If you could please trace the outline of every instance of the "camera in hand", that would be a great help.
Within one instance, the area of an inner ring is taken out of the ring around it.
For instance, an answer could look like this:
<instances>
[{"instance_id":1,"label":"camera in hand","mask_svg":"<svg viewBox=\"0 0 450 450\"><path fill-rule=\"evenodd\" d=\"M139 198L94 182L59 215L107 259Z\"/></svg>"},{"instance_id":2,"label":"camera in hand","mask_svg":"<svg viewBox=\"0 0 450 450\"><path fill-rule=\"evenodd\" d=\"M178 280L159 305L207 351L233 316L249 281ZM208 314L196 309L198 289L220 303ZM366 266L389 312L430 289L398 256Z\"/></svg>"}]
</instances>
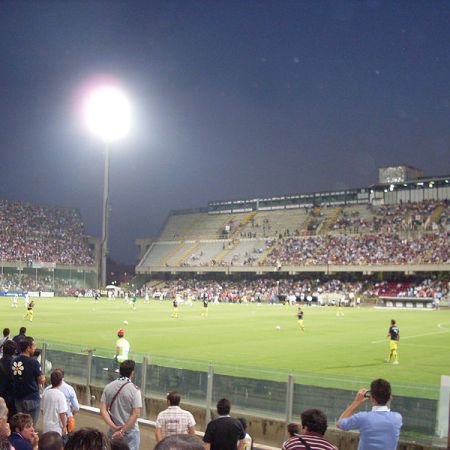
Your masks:
<instances>
[{"instance_id":1,"label":"camera in hand","mask_svg":"<svg viewBox=\"0 0 450 450\"><path fill-rule=\"evenodd\" d=\"M366 398L370 398L371 394L371 391L369 390L365 392L364 397Z\"/></svg>"}]
</instances>

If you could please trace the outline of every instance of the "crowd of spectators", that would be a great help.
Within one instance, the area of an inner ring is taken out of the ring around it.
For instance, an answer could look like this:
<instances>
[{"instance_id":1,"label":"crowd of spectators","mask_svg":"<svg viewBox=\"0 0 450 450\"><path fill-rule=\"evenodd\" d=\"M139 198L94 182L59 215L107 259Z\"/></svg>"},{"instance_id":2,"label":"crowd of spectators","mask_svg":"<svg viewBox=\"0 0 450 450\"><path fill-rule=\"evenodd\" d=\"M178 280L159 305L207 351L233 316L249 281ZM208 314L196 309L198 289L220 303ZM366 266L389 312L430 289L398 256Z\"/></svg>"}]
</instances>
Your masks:
<instances>
[{"instance_id":1,"label":"crowd of spectators","mask_svg":"<svg viewBox=\"0 0 450 450\"><path fill-rule=\"evenodd\" d=\"M397 264L445 264L450 262L450 255L449 232L445 231L441 233L428 233L418 238L402 238L397 234L376 234L311 236L303 238L290 238L281 240L271 252L262 264L278 266L283 265L374 265Z\"/></svg>"},{"instance_id":2,"label":"crowd of spectators","mask_svg":"<svg viewBox=\"0 0 450 450\"><path fill-rule=\"evenodd\" d=\"M441 299L449 294L450 280L435 280L429 279L404 282L374 282L369 280L359 281L342 281L338 279L278 279L268 278L246 279L235 281L200 280L192 278L167 281L155 288L144 286L141 290L144 296L146 291L151 298L180 298L187 301L201 300L206 298L211 301L240 303L261 301L267 303L291 298L295 301L304 302L315 302L326 304L338 299L346 304L356 304L357 298L375 298L381 296L389 296L428 297Z\"/></svg>"},{"instance_id":3,"label":"crowd of spectators","mask_svg":"<svg viewBox=\"0 0 450 450\"><path fill-rule=\"evenodd\" d=\"M285 223L290 225L286 227L276 221L272 221L269 217L265 217L260 221L257 215L239 231L240 238L258 238L265 237L279 238L305 236L320 233L322 229L329 230L334 233L348 233L352 234L367 233L393 233L430 230L437 231L446 231L450 212L450 205L448 201L425 200L421 202L403 202L399 204L387 205L367 205L364 209L361 205L358 207L346 206L335 216L327 214L327 207L305 208L306 220L295 220L294 217L289 218L289 214L292 214L292 210L286 211ZM432 215L438 208L442 210L439 216L431 220Z\"/></svg>"},{"instance_id":4,"label":"crowd of spectators","mask_svg":"<svg viewBox=\"0 0 450 450\"><path fill-rule=\"evenodd\" d=\"M11 338L9 328L3 329L3 337L1 341L2 356L0 360L0 420L9 423L8 427L0 427L0 438L8 438L11 448L18 450L38 450L39 436L35 429L40 413L43 412L43 432L55 432L61 439L66 438L75 425L74 416L78 411L79 407L75 390L64 381L64 370L60 368L54 369L51 374L51 385L44 390L45 377L41 370L40 360L41 352L37 350L34 339L26 334L26 327L20 327L19 334ZM61 447L52 450L60 450Z\"/></svg>"},{"instance_id":5,"label":"crowd of spectators","mask_svg":"<svg viewBox=\"0 0 450 450\"><path fill-rule=\"evenodd\" d=\"M90 265L94 263L93 257L88 245L83 223L79 211L74 209L40 206L22 202L4 200L0 200L0 260L14 262L20 261L24 262L31 261L69 265Z\"/></svg>"},{"instance_id":6,"label":"crowd of spectators","mask_svg":"<svg viewBox=\"0 0 450 450\"><path fill-rule=\"evenodd\" d=\"M131 381L133 373L126 376L122 376L105 387L102 397L101 415L110 428L107 434L96 428L80 428L69 433L53 429L45 429L41 436L35 429L36 423L28 413L16 413L8 420L8 406L0 396L0 448L7 450L140 450L140 432L136 421L140 415L140 407L132 407L133 403L129 397L123 396L120 410L122 414L129 409L133 412L132 419L118 425L113 419L119 413L107 413L103 399L108 388L112 383L138 391ZM231 413L231 403L226 397L217 401L215 417L207 423L203 438L198 437L195 432L195 419L191 413L169 403L168 409L159 413L155 431L156 443L153 450L252 450L254 441L247 429L247 421L244 417L235 418ZM343 430L360 430L359 448L368 448L389 450L397 448L403 421L402 414L390 410L391 386L389 382L383 379L372 380L369 390L365 388L360 389L352 403L343 411L336 425ZM328 418L322 410L315 408L303 410L300 416L301 427L298 423L289 423L287 427L287 439L282 443L281 450L338 450L337 446L327 437ZM54 380L61 378L59 372L52 372L52 395L64 397L59 387L55 386ZM371 410L358 412L357 409L366 403L371 404ZM124 429L134 431L137 437L130 439ZM121 373L126 365L132 365L135 361L128 360L121 364ZM172 391L168 395L174 394L179 397L177 391Z\"/></svg>"},{"instance_id":7,"label":"crowd of spectators","mask_svg":"<svg viewBox=\"0 0 450 450\"><path fill-rule=\"evenodd\" d=\"M443 211L440 218L436 223L440 225L444 225L444 218L448 213L449 205L447 201L441 201L427 200L427 201L412 203L403 203L392 205L386 205L376 206L368 205L363 218L358 210L354 209L345 209L340 217L339 216L331 227L332 230L343 230L351 233L382 232L386 233L411 231L432 229L432 225L429 220L432 214L438 207L442 207ZM446 229L442 226L442 230Z\"/></svg>"},{"instance_id":8,"label":"crowd of spectators","mask_svg":"<svg viewBox=\"0 0 450 450\"><path fill-rule=\"evenodd\" d=\"M426 280L418 281L416 283L410 282L379 282L374 285L370 292L370 294L375 296L421 298L432 298L440 300L442 298L448 295L450 287L448 280L440 280L424 279Z\"/></svg>"},{"instance_id":9,"label":"crowd of spectators","mask_svg":"<svg viewBox=\"0 0 450 450\"><path fill-rule=\"evenodd\" d=\"M66 295L71 295L76 291L82 289L87 291L89 289L84 289L85 283L83 279L69 278L62 275L56 275L43 268L36 273L31 274L24 271L20 272L4 272L0 277L0 292L28 292L32 291L37 292L50 292L63 293Z\"/></svg>"},{"instance_id":10,"label":"crowd of spectators","mask_svg":"<svg viewBox=\"0 0 450 450\"><path fill-rule=\"evenodd\" d=\"M189 255L180 265L186 267L204 267L263 266L272 265L280 268L284 265L304 265L308 266L334 264L339 265L434 264L447 264L450 260L449 234L450 206L449 201L429 200L415 203L406 202L393 205L371 205L355 207L345 207L335 216L325 213L326 208L307 208L304 223L295 223L293 217L287 220L291 211L286 212L286 221L275 224L266 216L259 222L257 213L247 224L238 226L232 221L227 225L230 230L239 230L229 242L228 247L233 255L225 257L221 254L205 258L202 252ZM241 239L259 239L261 243L254 250L239 252L239 235ZM224 242L223 250L228 249Z\"/></svg>"},{"instance_id":11,"label":"crowd of spectators","mask_svg":"<svg viewBox=\"0 0 450 450\"><path fill-rule=\"evenodd\" d=\"M231 260L218 261L214 258L208 261L197 262L202 255L193 255L180 265L185 267L196 266L202 267L253 266L261 266L304 265L308 266L333 264L338 265L374 265L397 264L445 264L450 262L450 250L449 239L450 231L428 232L418 237L403 237L395 233L371 233L350 235L346 234L332 234L282 238L277 241L267 239L261 247L243 255L236 253ZM265 260L262 256L276 241L276 244Z\"/></svg>"}]
</instances>

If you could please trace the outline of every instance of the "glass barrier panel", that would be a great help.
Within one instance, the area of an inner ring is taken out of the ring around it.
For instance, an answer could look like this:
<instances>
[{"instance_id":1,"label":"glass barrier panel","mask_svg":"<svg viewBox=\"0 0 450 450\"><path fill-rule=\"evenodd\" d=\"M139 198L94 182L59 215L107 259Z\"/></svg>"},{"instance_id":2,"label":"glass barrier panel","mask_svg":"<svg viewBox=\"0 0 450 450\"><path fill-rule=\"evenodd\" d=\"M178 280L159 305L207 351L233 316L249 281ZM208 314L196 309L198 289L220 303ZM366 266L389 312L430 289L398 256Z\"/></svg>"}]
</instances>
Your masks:
<instances>
[{"instance_id":1,"label":"glass barrier panel","mask_svg":"<svg viewBox=\"0 0 450 450\"><path fill-rule=\"evenodd\" d=\"M186 369L160 366L159 365L149 364L147 370L146 397L165 399L168 392L172 390L176 390L180 392L182 396L182 401L188 403L204 405L206 401L207 379L207 372L203 372Z\"/></svg>"},{"instance_id":2,"label":"glass barrier panel","mask_svg":"<svg viewBox=\"0 0 450 450\"><path fill-rule=\"evenodd\" d=\"M271 417L284 418L286 415L286 406L287 384L282 382L262 380L217 374L214 374L213 387L213 408L218 400L225 397L231 401L232 409L236 415L236 410L253 415L257 415L265 417Z\"/></svg>"}]
</instances>

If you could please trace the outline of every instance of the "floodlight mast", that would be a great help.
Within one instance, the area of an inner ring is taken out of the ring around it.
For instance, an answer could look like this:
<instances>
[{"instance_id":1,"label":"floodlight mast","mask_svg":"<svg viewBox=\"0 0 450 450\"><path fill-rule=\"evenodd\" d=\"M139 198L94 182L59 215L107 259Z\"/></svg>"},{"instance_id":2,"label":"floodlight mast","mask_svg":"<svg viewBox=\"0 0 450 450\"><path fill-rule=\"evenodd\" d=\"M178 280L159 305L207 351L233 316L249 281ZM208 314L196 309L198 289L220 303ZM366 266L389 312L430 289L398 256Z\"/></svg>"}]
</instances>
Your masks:
<instances>
[{"instance_id":1,"label":"floodlight mast","mask_svg":"<svg viewBox=\"0 0 450 450\"><path fill-rule=\"evenodd\" d=\"M102 232L101 247L101 286L106 288L107 280L107 260L108 254L109 232L109 143L106 139L104 142L104 150L105 154L104 163L104 175L103 198Z\"/></svg>"},{"instance_id":2,"label":"floodlight mast","mask_svg":"<svg viewBox=\"0 0 450 450\"><path fill-rule=\"evenodd\" d=\"M100 283L101 287L106 287L107 281L107 264L109 236L109 157L110 145L112 141L124 137L128 132L130 125L130 106L128 100L124 94L114 86L102 86L91 93L86 103L85 119L88 127L93 133L102 139L105 154L104 167L103 203L101 249L101 258Z\"/></svg>"}]
</instances>

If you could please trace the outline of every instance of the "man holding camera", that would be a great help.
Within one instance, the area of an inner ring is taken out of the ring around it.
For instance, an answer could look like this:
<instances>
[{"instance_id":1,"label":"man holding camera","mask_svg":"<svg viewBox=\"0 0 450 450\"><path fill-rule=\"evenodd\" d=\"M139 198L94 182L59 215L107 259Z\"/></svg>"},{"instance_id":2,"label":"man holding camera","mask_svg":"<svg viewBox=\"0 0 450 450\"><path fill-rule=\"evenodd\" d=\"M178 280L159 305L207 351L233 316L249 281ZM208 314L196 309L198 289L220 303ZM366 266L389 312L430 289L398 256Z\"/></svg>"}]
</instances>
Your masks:
<instances>
[{"instance_id":1,"label":"man holding camera","mask_svg":"<svg viewBox=\"0 0 450 450\"><path fill-rule=\"evenodd\" d=\"M371 382L370 391L364 388L358 391L354 400L341 415L337 423L337 427L343 430L360 430L360 438L358 450L396 450L402 424L402 417L400 413L390 411L388 404L391 399L391 386L388 381L381 379L377 379ZM360 412L353 415L355 409L370 399L372 406L371 411Z\"/></svg>"}]
</instances>

